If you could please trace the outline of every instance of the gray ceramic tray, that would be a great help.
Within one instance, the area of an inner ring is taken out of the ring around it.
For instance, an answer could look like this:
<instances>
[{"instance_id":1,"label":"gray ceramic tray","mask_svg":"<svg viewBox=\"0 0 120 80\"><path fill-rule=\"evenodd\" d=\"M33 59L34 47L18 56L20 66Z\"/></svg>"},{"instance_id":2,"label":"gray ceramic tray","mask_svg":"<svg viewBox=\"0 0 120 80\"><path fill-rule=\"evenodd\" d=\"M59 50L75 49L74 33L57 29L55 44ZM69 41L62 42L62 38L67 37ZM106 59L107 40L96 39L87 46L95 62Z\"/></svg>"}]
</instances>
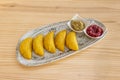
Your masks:
<instances>
[{"instance_id":1,"label":"gray ceramic tray","mask_svg":"<svg viewBox=\"0 0 120 80\"><path fill-rule=\"evenodd\" d=\"M22 36L18 42L16 49L17 59L20 63L26 66L36 66L45 64L51 62L67 57L76 53L82 50L87 48L88 47L92 45L101 39L104 38L105 35L107 31L104 25L100 22L96 20L92 19L86 19L91 22L93 21L97 24L101 26L101 27L105 29L105 32L104 32L102 37L98 39L92 39L88 37L83 33L85 32L79 33L77 33L77 39L79 47L79 50L77 51L72 51L66 48L65 47L65 51L64 53L58 50L57 50L55 54L52 54L48 52L45 50L45 56L43 57L37 56L33 51L32 54L32 59L30 60L28 60L22 57L19 50L19 46L22 40L28 37L34 37L39 34L41 34L46 35L49 31L54 30L55 32L55 34L62 30L66 29L68 33L70 31L71 31L68 26L67 23L69 21L65 21L52 24L48 25L32 30L28 32L24 35Z\"/></svg>"}]
</instances>

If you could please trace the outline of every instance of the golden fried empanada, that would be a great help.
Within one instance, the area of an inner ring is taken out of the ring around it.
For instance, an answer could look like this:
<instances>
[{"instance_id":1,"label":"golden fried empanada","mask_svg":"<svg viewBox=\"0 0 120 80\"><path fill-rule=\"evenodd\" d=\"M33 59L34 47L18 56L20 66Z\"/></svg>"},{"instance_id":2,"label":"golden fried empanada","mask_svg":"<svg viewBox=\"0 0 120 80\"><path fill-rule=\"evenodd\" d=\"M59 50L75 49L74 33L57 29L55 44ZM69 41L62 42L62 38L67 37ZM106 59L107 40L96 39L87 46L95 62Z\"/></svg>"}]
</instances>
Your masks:
<instances>
[{"instance_id":1,"label":"golden fried empanada","mask_svg":"<svg viewBox=\"0 0 120 80\"><path fill-rule=\"evenodd\" d=\"M32 57L32 38L29 37L29 38L24 39L20 44L20 52L23 57L27 59L31 59Z\"/></svg>"},{"instance_id":2,"label":"golden fried empanada","mask_svg":"<svg viewBox=\"0 0 120 80\"><path fill-rule=\"evenodd\" d=\"M65 39L66 35L66 30L63 30L58 33L57 34L55 38L55 44L56 48L60 49L59 50L64 52Z\"/></svg>"},{"instance_id":3,"label":"golden fried empanada","mask_svg":"<svg viewBox=\"0 0 120 80\"><path fill-rule=\"evenodd\" d=\"M54 53L56 52L56 50L54 42L54 32L53 31L49 32L44 38L44 42L43 40L44 44L44 48L49 52Z\"/></svg>"},{"instance_id":4,"label":"golden fried empanada","mask_svg":"<svg viewBox=\"0 0 120 80\"><path fill-rule=\"evenodd\" d=\"M40 56L43 56L44 54L43 41L43 36L44 35L40 34L34 38L33 41L33 49L36 54Z\"/></svg>"},{"instance_id":5,"label":"golden fried empanada","mask_svg":"<svg viewBox=\"0 0 120 80\"><path fill-rule=\"evenodd\" d=\"M69 49L74 50L78 50L78 44L76 38L76 33L72 31L70 32L66 35L66 45Z\"/></svg>"}]
</instances>

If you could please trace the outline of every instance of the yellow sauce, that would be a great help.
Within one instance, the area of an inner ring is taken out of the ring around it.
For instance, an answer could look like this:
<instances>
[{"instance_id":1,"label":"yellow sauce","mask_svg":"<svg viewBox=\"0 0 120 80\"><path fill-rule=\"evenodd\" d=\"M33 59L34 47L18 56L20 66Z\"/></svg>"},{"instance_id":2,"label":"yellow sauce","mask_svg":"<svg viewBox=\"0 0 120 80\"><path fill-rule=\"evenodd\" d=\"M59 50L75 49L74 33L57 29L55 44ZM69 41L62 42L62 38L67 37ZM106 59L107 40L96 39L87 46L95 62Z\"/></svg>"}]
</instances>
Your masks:
<instances>
[{"instance_id":1,"label":"yellow sauce","mask_svg":"<svg viewBox=\"0 0 120 80\"><path fill-rule=\"evenodd\" d=\"M85 24L81 21L75 20L71 20L71 25L73 29L77 31L81 31L85 28Z\"/></svg>"}]
</instances>

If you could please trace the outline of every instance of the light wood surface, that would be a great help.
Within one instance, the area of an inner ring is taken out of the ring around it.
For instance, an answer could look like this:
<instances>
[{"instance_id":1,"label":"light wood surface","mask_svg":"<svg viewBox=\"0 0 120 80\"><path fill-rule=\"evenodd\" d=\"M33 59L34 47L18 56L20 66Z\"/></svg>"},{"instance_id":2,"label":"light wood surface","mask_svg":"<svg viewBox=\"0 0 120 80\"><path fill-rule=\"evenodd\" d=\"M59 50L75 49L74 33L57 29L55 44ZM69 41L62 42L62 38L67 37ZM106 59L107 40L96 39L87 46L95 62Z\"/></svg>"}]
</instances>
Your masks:
<instances>
[{"instance_id":1,"label":"light wood surface","mask_svg":"<svg viewBox=\"0 0 120 80\"><path fill-rule=\"evenodd\" d=\"M120 0L0 0L0 80L120 80ZM16 59L16 45L18 41L19 38L28 31L36 28L40 26L56 22L67 20L71 18L75 13L78 13L82 16L88 18L94 18L94 19L102 21L106 26L108 28L108 32L105 38L89 48L74 55L64 59L51 63L42 66L34 67L26 67L19 64Z\"/></svg>"}]
</instances>

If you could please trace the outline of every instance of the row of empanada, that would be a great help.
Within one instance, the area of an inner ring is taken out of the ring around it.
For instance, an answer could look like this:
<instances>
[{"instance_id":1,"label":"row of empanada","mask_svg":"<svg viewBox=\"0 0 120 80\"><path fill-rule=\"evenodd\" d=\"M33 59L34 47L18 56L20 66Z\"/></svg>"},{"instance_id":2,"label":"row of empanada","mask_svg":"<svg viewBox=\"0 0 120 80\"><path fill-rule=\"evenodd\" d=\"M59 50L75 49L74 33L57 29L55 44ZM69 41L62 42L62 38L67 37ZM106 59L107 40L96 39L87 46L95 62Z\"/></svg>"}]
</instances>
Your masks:
<instances>
[{"instance_id":1,"label":"row of empanada","mask_svg":"<svg viewBox=\"0 0 120 80\"><path fill-rule=\"evenodd\" d=\"M23 40L20 45L20 52L23 57L27 59L31 59L32 57L32 48L36 54L40 56L44 56L44 47L48 52L53 53L57 52L56 51L56 48L63 52L64 52L65 44L67 45L65 46L72 50L78 50L78 44L76 38L76 33L72 31L67 34L67 31L65 30L61 30L63 31L58 32L56 36L55 37L54 39L54 31L49 32L48 34L43 37L43 35L41 34L37 35L32 41L32 37L31 39L30 37Z\"/></svg>"}]
</instances>

